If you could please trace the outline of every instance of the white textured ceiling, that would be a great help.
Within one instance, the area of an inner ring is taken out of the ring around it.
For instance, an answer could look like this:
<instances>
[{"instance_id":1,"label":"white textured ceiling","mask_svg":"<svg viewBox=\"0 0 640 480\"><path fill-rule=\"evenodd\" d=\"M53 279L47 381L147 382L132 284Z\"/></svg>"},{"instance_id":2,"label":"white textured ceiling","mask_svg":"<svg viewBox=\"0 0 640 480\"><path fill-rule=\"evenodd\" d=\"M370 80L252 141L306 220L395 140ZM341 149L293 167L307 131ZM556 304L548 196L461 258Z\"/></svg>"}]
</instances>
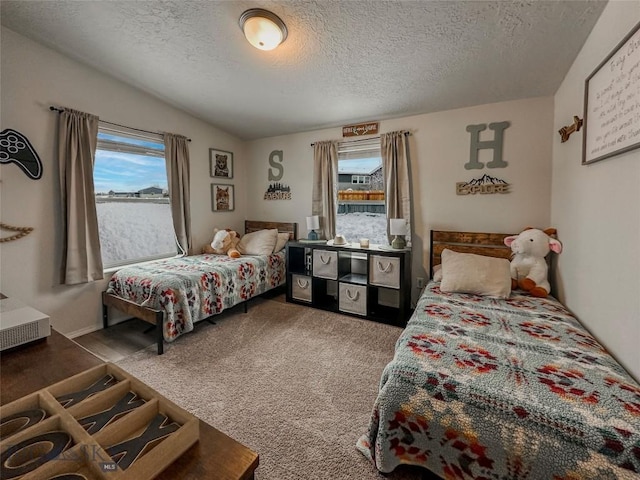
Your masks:
<instances>
[{"instance_id":1,"label":"white textured ceiling","mask_svg":"<svg viewBox=\"0 0 640 480\"><path fill-rule=\"evenodd\" d=\"M542 1L386 1L380 0L210 1L2 0L0 15L5 26L162 99L242 139L252 139L335 126L516 99L554 94L604 7L606 1ZM288 39L271 53L257 50L245 40L237 22L243 10L257 7L267 8L281 17L289 29Z\"/></svg>"}]
</instances>

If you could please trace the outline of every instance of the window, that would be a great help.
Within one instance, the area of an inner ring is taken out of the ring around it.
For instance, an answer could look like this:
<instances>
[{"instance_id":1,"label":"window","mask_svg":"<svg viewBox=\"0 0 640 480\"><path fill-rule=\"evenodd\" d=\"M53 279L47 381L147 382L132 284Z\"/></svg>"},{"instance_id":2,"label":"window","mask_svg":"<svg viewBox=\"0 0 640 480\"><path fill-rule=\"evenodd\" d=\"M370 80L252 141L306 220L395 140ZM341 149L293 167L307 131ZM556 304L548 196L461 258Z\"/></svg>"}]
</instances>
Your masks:
<instances>
[{"instance_id":1,"label":"window","mask_svg":"<svg viewBox=\"0 0 640 480\"><path fill-rule=\"evenodd\" d=\"M344 235L348 241L356 242L361 238L368 238L371 244L387 244L386 229L386 206L384 196L384 186L382 170L382 161L380 149L380 141L378 137L370 139L345 142L338 145L338 210L336 218L336 232Z\"/></svg>"},{"instance_id":2,"label":"window","mask_svg":"<svg viewBox=\"0 0 640 480\"><path fill-rule=\"evenodd\" d=\"M94 187L103 264L106 268L166 257L176 256L177 251L169 199L163 140L160 135L146 134L142 135L132 130L108 128L101 123L99 129L94 171Z\"/></svg>"},{"instance_id":3,"label":"window","mask_svg":"<svg viewBox=\"0 0 640 480\"><path fill-rule=\"evenodd\" d=\"M352 184L370 184L371 182L371 177L367 175L352 175Z\"/></svg>"}]
</instances>

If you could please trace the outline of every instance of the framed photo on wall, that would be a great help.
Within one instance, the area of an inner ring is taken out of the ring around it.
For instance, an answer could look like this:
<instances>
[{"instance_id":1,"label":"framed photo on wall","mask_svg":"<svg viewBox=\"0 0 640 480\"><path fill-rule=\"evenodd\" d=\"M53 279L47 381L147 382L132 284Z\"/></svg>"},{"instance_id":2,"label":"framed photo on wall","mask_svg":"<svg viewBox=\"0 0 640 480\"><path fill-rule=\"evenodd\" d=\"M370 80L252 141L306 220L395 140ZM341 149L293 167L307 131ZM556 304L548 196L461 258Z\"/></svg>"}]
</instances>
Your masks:
<instances>
[{"instance_id":1,"label":"framed photo on wall","mask_svg":"<svg viewBox=\"0 0 640 480\"><path fill-rule=\"evenodd\" d=\"M210 176L216 178L224 178L229 179L233 178L233 153L213 148L209 148L210 162Z\"/></svg>"},{"instance_id":2,"label":"framed photo on wall","mask_svg":"<svg viewBox=\"0 0 640 480\"><path fill-rule=\"evenodd\" d=\"M640 64L640 23L638 23L600 64L585 81L583 152L582 164L587 165L640 147L640 128L638 128L638 108L640 104L638 98L638 68Z\"/></svg>"},{"instance_id":3,"label":"framed photo on wall","mask_svg":"<svg viewBox=\"0 0 640 480\"><path fill-rule=\"evenodd\" d=\"M232 211L235 209L234 192L234 185L228 184L211 184L212 206L212 211Z\"/></svg>"}]
</instances>

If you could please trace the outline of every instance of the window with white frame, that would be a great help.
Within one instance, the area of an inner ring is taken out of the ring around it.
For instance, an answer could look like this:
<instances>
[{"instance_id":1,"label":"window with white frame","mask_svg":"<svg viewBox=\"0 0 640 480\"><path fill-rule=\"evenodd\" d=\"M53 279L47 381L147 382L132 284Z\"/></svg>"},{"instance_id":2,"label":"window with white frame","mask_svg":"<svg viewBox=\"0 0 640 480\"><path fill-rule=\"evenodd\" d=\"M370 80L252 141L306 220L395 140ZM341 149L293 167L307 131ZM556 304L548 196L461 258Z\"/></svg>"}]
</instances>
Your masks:
<instances>
[{"instance_id":1,"label":"window with white frame","mask_svg":"<svg viewBox=\"0 0 640 480\"><path fill-rule=\"evenodd\" d=\"M370 184L371 182L371 177L367 175L352 175L352 184Z\"/></svg>"},{"instance_id":2,"label":"window with white frame","mask_svg":"<svg viewBox=\"0 0 640 480\"><path fill-rule=\"evenodd\" d=\"M386 205L384 197L384 184L382 170L382 162L379 137L343 142L338 145L338 212L336 218L336 233L345 235L348 241L357 243L360 238L368 238L371 244L387 244L386 227Z\"/></svg>"},{"instance_id":3,"label":"window with white frame","mask_svg":"<svg viewBox=\"0 0 640 480\"><path fill-rule=\"evenodd\" d=\"M161 135L143 134L132 130L110 127L100 123L94 170L94 185L101 249L104 268L120 266L150 260L175 256L177 251L169 198L163 139Z\"/></svg>"}]
</instances>

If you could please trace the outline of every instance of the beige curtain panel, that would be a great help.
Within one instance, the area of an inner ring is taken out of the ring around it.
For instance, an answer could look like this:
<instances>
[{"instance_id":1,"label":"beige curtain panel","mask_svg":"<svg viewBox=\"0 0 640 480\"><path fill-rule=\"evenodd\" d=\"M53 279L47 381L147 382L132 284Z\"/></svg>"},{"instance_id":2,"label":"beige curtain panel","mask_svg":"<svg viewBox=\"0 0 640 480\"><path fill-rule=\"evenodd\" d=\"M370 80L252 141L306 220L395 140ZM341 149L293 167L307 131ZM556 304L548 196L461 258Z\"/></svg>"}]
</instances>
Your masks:
<instances>
[{"instance_id":1,"label":"beige curtain panel","mask_svg":"<svg viewBox=\"0 0 640 480\"><path fill-rule=\"evenodd\" d=\"M97 143L98 117L90 114L65 108L59 115L58 144L58 155L62 205L63 229L63 247L61 280L63 284L71 285L104 279L98 228L93 179L93 168Z\"/></svg>"},{"instance_id":2,"label":"beige curtain panel","mask_svg":"<svg viewBox=\"0 0 640 480\"><path fill-rule=\"evenodd\" d=\"M187 255L192 253L192 243L190 209L190 171L189 160L188 139L184 136L166 133L164 134L165 156L172 216L176 240L179 249L182 253Z\"/></svg>"},{"instance_id":3,"label":"beige curtain panel","mask_svg":"<svg viewBox=\"0 0 640 480\"><path fill-rule=\"evenodd\" d=\"M381 152L383 167L383 175L385 183L385 190L387 225L387 236L390 244L392 237L389 231L389 219L402 218L406 220L407 226L407 236L411 231L411 202L407 134L406 130L381 134Z\"/></svg>"},{"instance_id":4,"label":"beige curtain panel","mask_svg":"<svg viewBox=\"0 0 640 480\"><path fill-rule=\"evenodd\" d=\"M312 214L320 216L320 229L325 239L332 239L335 235L335 231L337 207L337 185L338 165L337 142L331 141L323 141L314 143L314 169L312 199Z\"/></svg>"}]
</instances>

